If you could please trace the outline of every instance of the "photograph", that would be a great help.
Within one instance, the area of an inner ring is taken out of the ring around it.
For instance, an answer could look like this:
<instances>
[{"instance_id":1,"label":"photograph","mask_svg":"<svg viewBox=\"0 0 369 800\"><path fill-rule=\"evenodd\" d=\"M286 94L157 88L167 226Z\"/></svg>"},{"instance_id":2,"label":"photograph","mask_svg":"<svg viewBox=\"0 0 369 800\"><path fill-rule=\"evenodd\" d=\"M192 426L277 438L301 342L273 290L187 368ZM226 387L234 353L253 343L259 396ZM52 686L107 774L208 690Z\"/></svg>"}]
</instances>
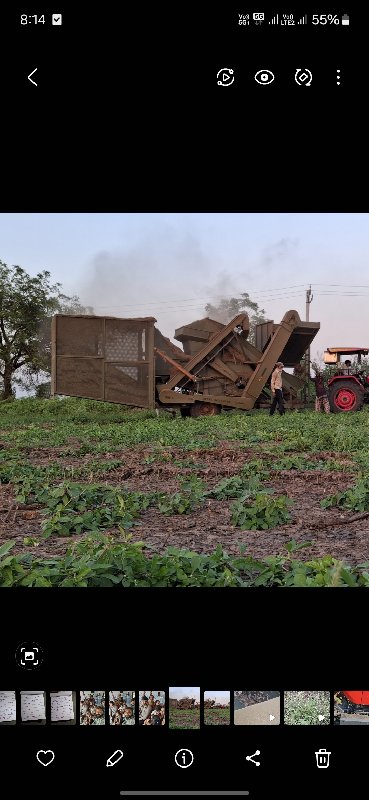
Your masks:
<instances>
[{"instance_id":1,"label":"photograph","mask_svg":"<svg viewBox=\"0 0 369 800\"><path fill-rule=\"evenodd\" d=\"M186 588L211 587L369 587L366 567L369 533L369 514L369 339L367 332L369 227L367 214L357 213L1 213L0 218L0 473L3 519L0 525L0 587Z\"/></svg>"},{"instance_id":2,"label":"photograph","mask_svg":"<svg viewBox=\"0 0 369 800\"><path fill-rule=\"evenodd\" d=\"M135 691L129 690L119 690L117 691L109 691L109 725L135 725Z\"/></svg>"},{"instance_id":3,"label":"photograph","mask_svg":"<svg viewBox=\"0 0 369 800\"><path fill-rule=\"evenodd\" d=\"M144 725L165 726L165 709L166 705L165 696L165 690L153 691L155 690L143 690L139 692L139 724Z\"/></svg>"},{"instance_id":4,"label":"photograph","mask_svg":"<svg viewBox=\"0 0 369 800\"><path fill-rule=\"evenodd\" d=\"M365 725L369 724L369 691L338 691L333 693L334 709L334 725Z\"/></svg>"},{"instance_id":5,"label":"photograph","mask_svg":"<svg viewBox=\"0 0 369 800\"><path fill-rule=\"evenodd\" d=\"M46 725L46 692L30 690L20 690L21 706L21 723L28 725Z\"/></svg>"},{"instance_id":6,"label":"photograph","mask_svg":"<svg viewBox=\"0 0 369 800\"><path fill-rule=\"evenodd\" d=\"M50 691L50 718L51 724L60 725L72 725L76 724L76 692L72 691Z\"/></svg>"},{"instance_id":7,"label":"photograph","mask_svg":"<svg viewBox=\"0 0 369 800\"><path fill-rule=\"evenodd\" d=\"M173 687L169 689L169 729L200 729L200 688Z\"/></svg>"},{"instance_id":8,"label":"photograph","mask_svg":"<svg viewBox=\"0 0 369 800\"><path fill-rule=\"evenodd\" d=\"M105 725L105 691L80 691L80 725Z\"/></svg>"},{"instance_id":9,"label":"photograph","mask_svg":"<svg viewBox=\"0 0 369 800\"><path fill-rule=\"evenodd\" d=\"M215 690L211 691L205 690L203 697L204 723L206 725L230 725L230 691Z\"/></svg>"},{"instance_id":10,"label":"photograph","mask_svg":"<svg viewBox=\"0 0 369 800\"><path fill-rule=\"evenodd\" d=\"M0 725L15 725L17 720L16 711L16 691L0 691Z\"/></svg>"},{"instance_id":11,"label":"photograph","mask_svg":"<svg viewBox=\"0 0 369 800\"><path fill-rule=\"evenodd\" d=\"M235 690L233 699L234 713L234 725L280 725L280 691L265 691Z\"/></svg>"},{"instance_id":12,"label":"photograph","mask_svg":"<svg viewBox=\"0 0 369 800\"><path fill-rule=\"evenodd\" d=\"M286 691L284 694L284 725L330 725L330 691Z\"/></svg>"}]
</instances>

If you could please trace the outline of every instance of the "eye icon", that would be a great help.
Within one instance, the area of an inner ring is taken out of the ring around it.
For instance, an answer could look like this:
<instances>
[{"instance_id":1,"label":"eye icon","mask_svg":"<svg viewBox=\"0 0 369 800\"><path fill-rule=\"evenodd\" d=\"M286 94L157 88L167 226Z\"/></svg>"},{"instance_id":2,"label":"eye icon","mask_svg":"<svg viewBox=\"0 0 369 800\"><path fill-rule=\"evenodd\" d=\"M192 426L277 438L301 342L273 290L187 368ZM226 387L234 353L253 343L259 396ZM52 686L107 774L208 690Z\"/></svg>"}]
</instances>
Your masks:
<instances>
[{"instance_id":1,"label":"eye icon","mask_svg":"<svg viewBox=\"0 0 369 800\"><path fill-rule=\"evenodd\" d=\"M269 84L273 82L275 77L273 73L269 70L259 70L255 75L255 80L260 84L265 84L263 85Z\"/></svg>"}]
</instances>

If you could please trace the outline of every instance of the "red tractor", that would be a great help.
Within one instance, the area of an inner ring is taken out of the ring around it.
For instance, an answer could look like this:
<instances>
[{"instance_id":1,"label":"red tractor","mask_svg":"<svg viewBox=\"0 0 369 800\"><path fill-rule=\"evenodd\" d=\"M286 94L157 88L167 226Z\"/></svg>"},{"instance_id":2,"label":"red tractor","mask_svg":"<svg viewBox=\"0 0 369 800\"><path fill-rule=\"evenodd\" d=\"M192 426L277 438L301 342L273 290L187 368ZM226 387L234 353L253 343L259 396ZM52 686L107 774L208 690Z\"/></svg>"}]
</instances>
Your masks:
<instances>
[{"instance_id":1,"label":"red tractor","mask_svg":"<svg viewBox=\"0 0 369 800\"><path fill-rule=\"evenodd\" d=\"M335 724L340 724L341 713L352 714L358 714L369 715L369 691L339 691L334 693L334 698L336 710L335 713Z\"/></svg>"},{"instance_id":2,"label":"red tractor","mask_svg":"<svg viewBox=\"0 0 369 800\"><path fill-rule=\"evenodd\" d=\"M336 348L332 347L327 349L324 354L324 363L331 365L336 364L336 369L335 374L330 377L328 381L330 406L332 411L336 413L350 411L357 411L361 409L364 403L369 401L369 377L360 368L362 356L367 356L369 353L369 349L365 348ZM349 356L357 356L356 364L352 365Z\"/></svg>"}]
</instances>

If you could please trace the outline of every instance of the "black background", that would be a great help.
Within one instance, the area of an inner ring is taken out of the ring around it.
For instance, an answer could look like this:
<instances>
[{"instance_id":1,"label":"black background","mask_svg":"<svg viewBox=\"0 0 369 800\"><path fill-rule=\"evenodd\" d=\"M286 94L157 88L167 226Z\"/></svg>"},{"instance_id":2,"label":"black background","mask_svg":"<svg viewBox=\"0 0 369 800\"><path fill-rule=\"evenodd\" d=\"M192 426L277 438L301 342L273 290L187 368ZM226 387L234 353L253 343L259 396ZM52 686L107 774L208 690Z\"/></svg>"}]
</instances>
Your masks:
<instances>
[{"instance_id":1,"label":"black background","mask_svg":"<svg viewBox=\"0 0 369 800\"><path fill-rule=\"evenodd\" d=\"M61 4L49 11L64 13L63 30L7 28L2 74L2 211L243 212L320 212L363 211L367 209L366 74L364 38L368 11L356 12L351 3L342 8L315 7L311 13L350 13L350 29L317 30L307 27L297 31L262 31L245 45L246 31L231 27L231 15L264 9L242 2L235 10L190 2L176 7L124 8L125 25L117 24L117 11L105 3L98 16L86 7L71 10ZM151 590L23 590L2 593L1 634L1 689L103 686L108 689L123 683L139 689L143 685L273 689L307 689L366 688L365 647L369 604L365 590ZM251 797L299 797L306 789L316 796L357 796L365 778L365 732L360 728L236 728L179 733L167 730L62 728L0 726L1 775L5 785L11 780L13 797L53 796L62 788L73 796L117 798L121 788L251 789ZM19 642L38 641L45 651L44 663L38 672L26 673L17 666L13 655ZM181 772L172 759L179 747L194 749L194 766ZM296 66L310 67L314 75L312 87L298 87L291 78ZM234 87L217 87L216 73L222 66L234 66L237 76ZM270 68L281 77L270 86L256 86L253 76L259 68ZM332 751L332 767L317 771L314 752L321 747ZM46 769L37 764L34 754L39 748L56 750L55 762ZM108 771L104 761L117 746L125 751L121 763ZM258 747L263 755L259 770L244 759ZM26 76L38 66L38 87L31 85ZM338 88L333 78L338 67L346 77ZM4 16L4 26L18 14L9 6ZM303 8L282 8L275 4L274 10L303 13ZM147 620L160 634L147 636ZM74 28L66 24L73 13Z\"/></svg>"}]
</instances>

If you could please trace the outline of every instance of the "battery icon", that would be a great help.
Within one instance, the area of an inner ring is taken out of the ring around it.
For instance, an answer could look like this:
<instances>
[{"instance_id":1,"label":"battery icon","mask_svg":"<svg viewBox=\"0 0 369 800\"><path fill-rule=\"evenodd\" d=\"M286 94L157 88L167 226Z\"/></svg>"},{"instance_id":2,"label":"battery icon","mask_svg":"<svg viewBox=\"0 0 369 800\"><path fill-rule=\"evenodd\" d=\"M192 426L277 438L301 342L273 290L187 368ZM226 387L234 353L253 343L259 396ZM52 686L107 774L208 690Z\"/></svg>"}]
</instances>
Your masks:
<instances>
[{"instance_id":1,"label":"battery icon","mask_svg":"<svg viewBox=\"0 0 369 800\"><path fill-rule=\"evenodd\" d=\"M345 14L345 15L342 16L342 25L349 25L349 16Z\"/></svg>"}]
</instances>

